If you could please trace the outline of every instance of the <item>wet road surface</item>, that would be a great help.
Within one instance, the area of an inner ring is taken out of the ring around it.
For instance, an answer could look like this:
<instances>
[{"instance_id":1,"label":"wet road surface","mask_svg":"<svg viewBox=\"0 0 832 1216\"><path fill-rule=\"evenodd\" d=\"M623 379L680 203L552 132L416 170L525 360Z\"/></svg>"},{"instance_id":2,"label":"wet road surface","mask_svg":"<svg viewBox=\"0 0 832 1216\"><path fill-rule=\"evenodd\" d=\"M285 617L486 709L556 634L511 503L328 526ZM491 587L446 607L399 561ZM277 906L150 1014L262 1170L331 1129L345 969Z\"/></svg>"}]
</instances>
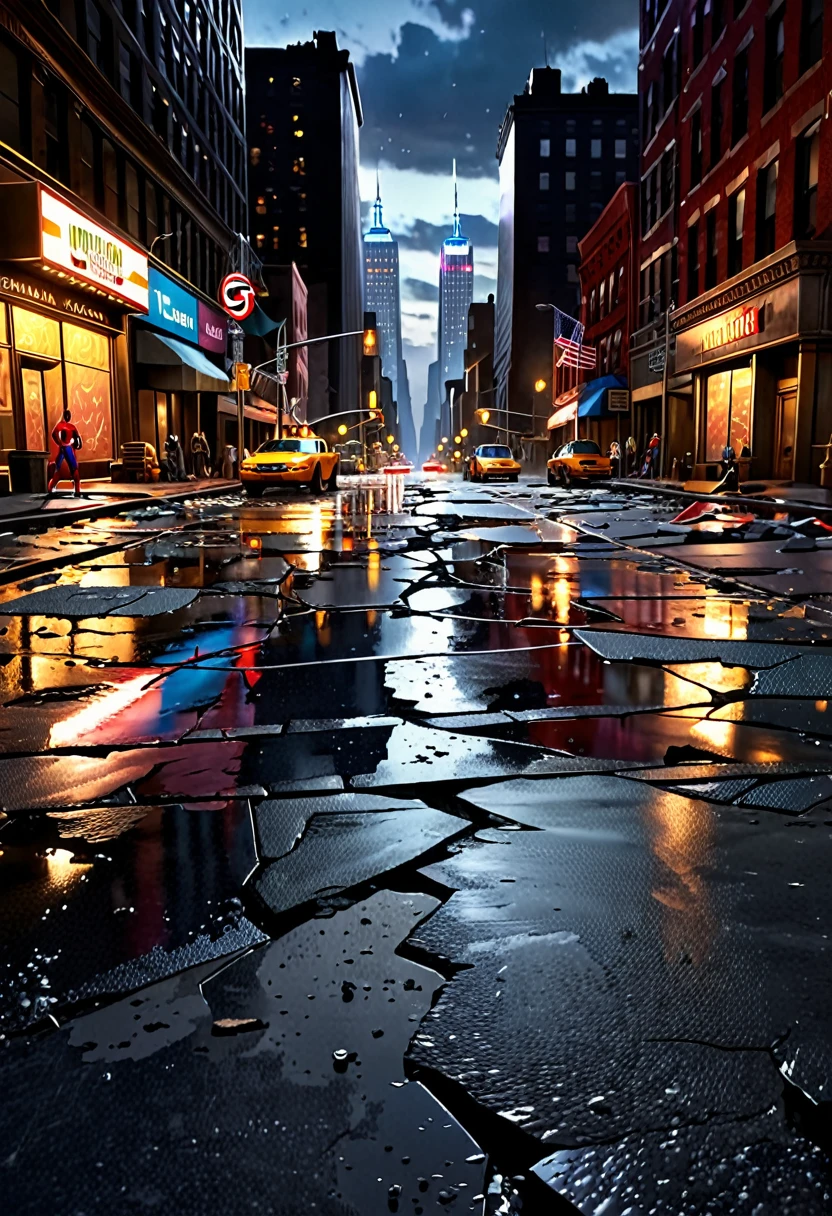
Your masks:
<instances>
[{"instance_id":1,"label":"wet road surface","mask_svg":"<svg viewBox=\"0 0 832 1216\"><path fill-rule=\"evenodd\" d=\"M117 1212L381 1214L385 1212L813 1215L832 1207L832 982L828 946L832 887L832 533L812 518L722 508L674 524L681 503L601 489L569 492L532 483L484 486L417 478L351 486L329 496L197 499L9 540L0 549L0 1069L3 1189L12 1212L61 1216Z\"/></svg>"}]
</instances>

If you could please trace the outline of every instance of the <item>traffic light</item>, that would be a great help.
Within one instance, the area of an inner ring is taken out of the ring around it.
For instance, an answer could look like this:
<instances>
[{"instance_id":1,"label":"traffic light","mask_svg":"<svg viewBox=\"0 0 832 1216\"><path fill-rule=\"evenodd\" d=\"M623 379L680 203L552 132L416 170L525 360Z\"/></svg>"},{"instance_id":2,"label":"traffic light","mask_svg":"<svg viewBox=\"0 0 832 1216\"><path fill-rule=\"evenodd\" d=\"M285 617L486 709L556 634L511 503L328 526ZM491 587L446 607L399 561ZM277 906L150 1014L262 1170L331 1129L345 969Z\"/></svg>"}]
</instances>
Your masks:
<instances>
[{"instance_id":1,"label":"traffic light","mask_svg":"<svg viewBox=\"0 0 832 1216\"><path fill-rule=\"evenodd\" d=\"M490 418L490 414L489 410L485 409L479 409L475 411L478 419L481 424L487 424Z\"/></svg>"},{"instance_id":2,"label":"traffic light","mask_svg":"<svg viewBox=\"0 0 832 1216\"><path fill-rule=\"evenodd\" d=\"M378 354L378 348L377 333L374 328L365 328L363 338L363 354L369 356L373 356Z\"/></svg>"}]
</instances>

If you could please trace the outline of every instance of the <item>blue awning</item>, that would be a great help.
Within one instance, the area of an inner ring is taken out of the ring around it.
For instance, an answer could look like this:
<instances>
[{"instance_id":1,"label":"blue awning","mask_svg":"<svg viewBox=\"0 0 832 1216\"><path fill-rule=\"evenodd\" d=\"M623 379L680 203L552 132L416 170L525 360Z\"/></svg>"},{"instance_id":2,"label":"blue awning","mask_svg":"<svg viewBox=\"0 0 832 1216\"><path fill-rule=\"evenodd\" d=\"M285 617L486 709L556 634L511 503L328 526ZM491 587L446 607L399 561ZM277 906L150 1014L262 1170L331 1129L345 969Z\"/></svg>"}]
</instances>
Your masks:
<instances>
[{"instance_id":1,"label":"blue awning","mask_svg":"<svg viewBox=\"0 0 832 1216\"><path fill-rule=\"evenodd\" d=\"M628 388L626 376L609 374L595 379L586 383L583 388L579 403L579 417L599 417L607 413L605 408L606 402L606 393L608 389Z\"/></svg>"},{"instance_id":2,"label":"blue awning","mask_svg":"<svg viewBox=\"0 0 832 1216\"><path fill-rule=\"evenodd\" d=\"M229 377L200 350L175 338L142 328L136 334L136 354L138 362L159 370L154 373L155 381L151 386L163 389L190 391L227 391L229 387Z\"/></svg>"}]
</instances>

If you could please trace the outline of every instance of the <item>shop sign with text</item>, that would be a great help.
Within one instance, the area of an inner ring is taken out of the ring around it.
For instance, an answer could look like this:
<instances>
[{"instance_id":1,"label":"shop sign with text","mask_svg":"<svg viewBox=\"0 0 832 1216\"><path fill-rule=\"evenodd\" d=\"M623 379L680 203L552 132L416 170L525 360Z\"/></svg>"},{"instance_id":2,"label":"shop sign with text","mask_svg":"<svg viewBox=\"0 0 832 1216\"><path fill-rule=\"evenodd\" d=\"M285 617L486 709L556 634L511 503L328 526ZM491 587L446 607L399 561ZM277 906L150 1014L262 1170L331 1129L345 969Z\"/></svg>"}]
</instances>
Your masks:
<instances>
[{"instance_id":1,"label":"shop sign with text","mask_svg":"<svg viewBox=\"0 0 832 1216\"><path fill-rule=\"evenodd\" d=\"M206 305L201 300L198 305L198 340L201 347L212 352L225 354L227 346L227 318L222 314Z\"/></svg>"},{"instance_id":2,"label":"shop sign with text","mask_svg":"<svg viewBox=\"0 0 832 1216\"><path fill-rule=\"evenodd\" d=\"M94 287L144 313L149 309L148 257L139 249L101 227L41 186L40 195L41 223L41 252L43 261L70 277Z\"/></svg>"},{"instance_id":3,"label":"shop sign with text","mask_svg":"<svg viewBox=\"0 0 832 1216\"><path fill-rule=\"evenodd\" d=\"M702 352L705 353L721 346L755 335L759 333L759 307L746 307L723 315L702 333Z\"/></svg>"},{"instance_id":4,"label":"shop sign with text","mask_svg":"<svg viewBox=\"0 0 832 1216\"><path fill-rule=\"evenodd\" d=\"M149 278L149 307L147 319L156 327L172 333L193 343L197 343L197 300L174 281L158 271L155 267L151 267Z\"/></svg>"}]
</instances>

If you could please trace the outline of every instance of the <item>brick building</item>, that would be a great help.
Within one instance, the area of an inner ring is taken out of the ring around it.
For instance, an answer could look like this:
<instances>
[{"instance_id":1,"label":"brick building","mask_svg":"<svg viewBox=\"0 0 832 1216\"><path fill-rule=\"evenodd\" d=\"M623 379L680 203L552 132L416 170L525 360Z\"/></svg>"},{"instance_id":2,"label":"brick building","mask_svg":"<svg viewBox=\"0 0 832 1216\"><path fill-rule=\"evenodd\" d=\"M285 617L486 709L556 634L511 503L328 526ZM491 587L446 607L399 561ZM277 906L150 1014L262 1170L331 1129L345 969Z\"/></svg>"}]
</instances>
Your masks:
<instances>
[{"instance_id":1,"label":"brick building","mask_svg":"<svg viewBox=\"0 0 832 1216\"><path fill-rule=\"evenodd\" d=\"M597 352L596 369L581 373L580 400L568 390L577 373L554 367L552 383L558 386L565 401L557 402L549 423L556 447L574 436L574 410L579 408L580 436L595 439L606 450L612 440L630 434L630 413L610 410L608 389L628 389L630 335L637 326L638 284L638 186L631 181L621 185L591 228L578 243L581 310L585 344Z\"/></svg>"},{"instance_id":2,"label":"brick building","mask_svg":"<svg viewBox=\"0 0 832 1216\"><path fill-rule=\"evenodd\" d=\"M821 0L677 0L658 13L659 0L645 0L641 15L640 89L642 136L639 325L632 352L633 393L643 433L654 427L667 432L666 470L675 457L683 465L688 451L697 476L712 478L724 443L750 452L750 476L816 482L819 457L811 448L832 433L832 328L829 271L832 266L832 138L828 102L832 81L832 17ZM670 355L665 373L661 369L666 328Z\"/></svg>"}]
</instances>

